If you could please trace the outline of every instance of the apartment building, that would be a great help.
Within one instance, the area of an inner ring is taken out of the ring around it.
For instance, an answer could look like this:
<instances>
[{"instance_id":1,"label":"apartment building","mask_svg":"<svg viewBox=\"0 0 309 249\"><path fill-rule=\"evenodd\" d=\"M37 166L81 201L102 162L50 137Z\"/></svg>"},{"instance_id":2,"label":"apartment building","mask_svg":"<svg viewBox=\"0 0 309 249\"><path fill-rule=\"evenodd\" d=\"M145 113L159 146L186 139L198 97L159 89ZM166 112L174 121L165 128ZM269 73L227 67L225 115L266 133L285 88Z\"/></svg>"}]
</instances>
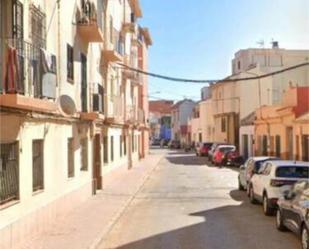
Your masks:
<instances>
[{"instance_id":1,"label":"apartment building","mask_svg":"<svg viewBox=\"0 0 309 249\"><path fill-rule=\"evenodd\" d=\"M188 120L190 117L194 107L195 107L196 103L193 101L189 99L185 99L180 101L179 101L172 106L172 138L173 140L177 140L181 142L181 144L186 144L188 139Z\"/></svg>"},{"instance_id":2,"label":"apartment building","mask_svg":"<svg viewBox=\"0 0 309 249\"><path fill-rule=\"evenodd\" d=\"M283 97L282 103L270 106L264 106L256 110L256 119L254 123L255 133L255 155L265 155L276 156L283 159L309 161L309 120L308 116L309 110L309 87L295 87L291 86L285 93Z\"/></svg>"},{"instance_id":3,"label":"apartment building","mask_svg":"<svg viewBox=\"0 0 309 249\"><path fill-rule=\"evenodd\" d=\"M265 105L272 105L280 102L285 91L291 83L300 86L307 86L309 81L309 66L305 64L309 58L309 50L292 50L280 49L276 44L270 49L253 49L241 50L235 54L235 57L232 62L232 75L226 78L233 81L227 82L218 82L212 86L212 107L214 118L215 128L215 140L240 145L247 144L251 148L253 140L248 141L252 134L250 129L241 128L240 123L243 123L248 117L257 107ZM291 70L285 71L279 74L259 79L255 79L242 81L237 81L237 79L255 77L291 67L300 64L304 64ZM244 147L239 149L244 152ZM251 152L247 154L251 157Z\"/></svg>"},{"instance_id":4,"label":"apartment building","mask_svg":"<svg viewBox=\"0 0 309 249\"><path fill-rule=\"evenodd\" d=\"M0 5L0 74L1 78L0 91L0 147L0 248L11 248L31 234L39 233L58 216L64 215L90 196L103 187L103 178L114 169L121 166L130 168L136 160L146 155L148 150L148 117L147 78L124 68L128 66L147 70L147 51L152 42L148 29L137 26L137 18L142 16L138 0L105 1L87 0L70 1L24 0L1 0Z\"/></svg>"}]
</instances>

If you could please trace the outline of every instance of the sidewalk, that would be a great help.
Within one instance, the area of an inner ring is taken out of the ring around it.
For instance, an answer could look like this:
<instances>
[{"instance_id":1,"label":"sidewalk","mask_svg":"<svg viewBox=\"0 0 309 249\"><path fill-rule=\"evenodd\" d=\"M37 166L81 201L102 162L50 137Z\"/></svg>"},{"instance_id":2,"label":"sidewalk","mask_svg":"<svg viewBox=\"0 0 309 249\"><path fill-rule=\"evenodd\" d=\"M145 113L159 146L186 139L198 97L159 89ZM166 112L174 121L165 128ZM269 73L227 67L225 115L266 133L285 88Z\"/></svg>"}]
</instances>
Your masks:
<instances>
[{"instance_id":1,"label":"sidewalk","mask_svg":"<svg viewBox=\"0 0 309 249\"><path fill-rule=\"evenodd\" d=\"M163 153L152 153L138 163L129 171L121 169L116 170L111 176L106 176L106 181L104 178L104 190L99 193L88 200L64 218L55 221L55 224L42 234L29 240L26 244L20 245L14 249L95 249L98 244L110 229L133 199L164 155Z\"/></svg>"}]
</instances>

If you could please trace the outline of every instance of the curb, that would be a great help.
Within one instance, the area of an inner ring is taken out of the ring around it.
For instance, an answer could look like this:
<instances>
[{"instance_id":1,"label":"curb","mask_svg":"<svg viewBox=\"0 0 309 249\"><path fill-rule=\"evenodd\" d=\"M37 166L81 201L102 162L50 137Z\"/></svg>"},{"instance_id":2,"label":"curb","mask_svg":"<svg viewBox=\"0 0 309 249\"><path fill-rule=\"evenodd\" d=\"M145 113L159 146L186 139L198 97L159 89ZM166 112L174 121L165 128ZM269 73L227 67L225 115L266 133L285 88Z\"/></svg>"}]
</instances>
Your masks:
<instances>
[{"instance_id":1,"label":"curb","mask_svg":"<svg viewBox=\"0 0 309 249\"><path fill-rule=\"evenodd\" d=\"M97 249L98 245L102 243L104 239L109 233L120 218L121 218L125 211L129 206L143 187L153 172L158 166L161 160L163 159L164 155L162 155L158 160L157 162L149 172L143 176L143 177L140 184L137 188L137 189L128 199L119 210L113 217L105 229L99 234L97 240L96 238L88 248L89 249Z\"/></svg>"}]
</instances>

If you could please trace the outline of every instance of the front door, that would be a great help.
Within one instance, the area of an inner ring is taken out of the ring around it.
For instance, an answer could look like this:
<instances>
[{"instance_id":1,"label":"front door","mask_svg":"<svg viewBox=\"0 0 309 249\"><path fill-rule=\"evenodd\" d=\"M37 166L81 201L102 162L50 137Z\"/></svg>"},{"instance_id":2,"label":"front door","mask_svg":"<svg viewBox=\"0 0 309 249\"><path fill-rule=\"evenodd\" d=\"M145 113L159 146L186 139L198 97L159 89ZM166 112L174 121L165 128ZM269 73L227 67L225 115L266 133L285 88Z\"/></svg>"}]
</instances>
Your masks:
<instances>
[{"instance_id":1,"label":"front door","mask_svg":"<svg viewBox=\"0 0 309 249\"><path fill-rule=\"evenodd\" d=\"M287 153L287 159L289 160L293 160L293 129L292 127L288 127L286 131L287 137L287 147L286 145Z\"/></svg>"},{"instance_id":2,"label":"front door","mask_svg":"<svg viewBox=\"0 0 309 249\"><path fill-rule=\"evenodd\" d=\"M101 152L100 134L96 134L94 138L93 145L93 168L93 194L95 194L97 189L102 189L102 185L101 166L101 161L100 150Z\"/></svg>"}]
</instances>

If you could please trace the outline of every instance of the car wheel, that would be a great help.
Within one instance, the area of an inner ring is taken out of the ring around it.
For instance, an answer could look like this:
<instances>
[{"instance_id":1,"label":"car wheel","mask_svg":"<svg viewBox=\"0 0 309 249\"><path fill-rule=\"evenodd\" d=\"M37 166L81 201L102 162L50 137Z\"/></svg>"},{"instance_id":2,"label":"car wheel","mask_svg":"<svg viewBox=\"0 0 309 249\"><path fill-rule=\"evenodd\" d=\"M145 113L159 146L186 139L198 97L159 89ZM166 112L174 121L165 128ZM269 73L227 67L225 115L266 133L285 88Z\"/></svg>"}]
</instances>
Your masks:
<instances>
[{"instance_id":1,"label":"car wheel","mask_svg":"<svg viewBox=\"0 0 309 249\"><path fill-rule=\"evenodd\" d=\"M256 204L257 202L254 196L254 191L252 186L250 186L249 189L249 197L250 201L252 204Z\"/></svg>"},{"instance_id":2,"label":"car wheel","mask_svg":"<svg viewBox=\"0 0 309 249\"><path fill-rule=\"evenodd\" d=\"M273 208L269 206L269 203L267 195L268 194L264 194L263 199L263 211L266 216L270 216L274 214L274 210Z\"/></svg>"},{"instance_id":3,"label":"car wheel","mask_svg":"<svg viewBox=\"0 0 309 249\"><path fill-rule=\"evenodd\" d=\"M309 233L308 228L304 225L303 224L301 235L302 245L302 249L309 249Z\"/></svg>"},{"instance_id":4,"label":"car wheel","mask_svg":"<svg viewBox=\"0 0 309 249\"><path fill-rule=\"evenodd\" d=\"M278 209L276 215L276 226L279 231L285 231L286 229L283 223L283 221L284 217L282 217L282 213L281 213L280 209Z\"/></svg>"},{"instance_id":5,"label":"car wheel","mask_svg":"<svg viewBox=\"0 0 309 249\"><path fill-rule=\"evenodd\" d=\"M243 191L244 189L244 188L241 183L240 180L240 178L238 178L238 190Z\"/></svg>"}]
</instances>

